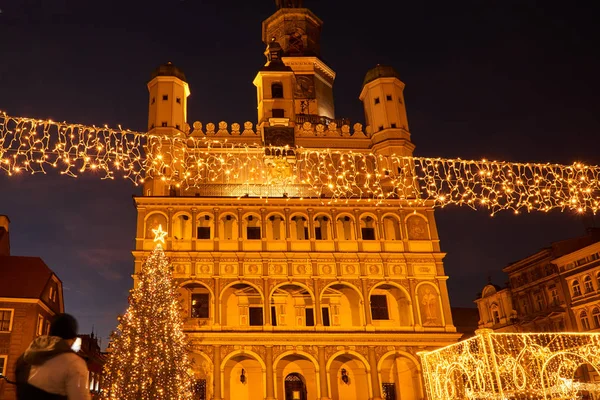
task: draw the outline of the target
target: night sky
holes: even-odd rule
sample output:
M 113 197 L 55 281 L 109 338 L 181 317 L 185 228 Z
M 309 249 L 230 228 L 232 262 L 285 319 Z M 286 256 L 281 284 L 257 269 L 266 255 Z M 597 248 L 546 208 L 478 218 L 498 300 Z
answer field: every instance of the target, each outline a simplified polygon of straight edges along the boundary
M 336 115 L 363 123 L 362 105 L 358 99 L 365 72 L 378 63 L 395 66 L 406 86 L 405 93 L 411 135 L 417 147 L 415 155 L 525 161 L 598 164 L 600 121 L 600 61 L 596 10 L 590 2 L 482 1 L 379 1 L 305 0 L 305 4 L 325 22 L 322 37 L 322 58 L 338 73 L 334 88 Z M 147 119 L 147 80 L 155 67 L 170 60 L 186 73 L 191 90 L 187 122 L 256 122 L 256 93 L 251 81 L 264 63 L 261 22 L 276 10 L 274 1 L 160 0 L 131 1 L 123 0 L 0 0 L 0 108 L 11 115 L 126 127 L 144 131 Z M 128 180 L 105 181 L 92 174 L 75 179 L 56 174 L 10 177 L 0 173 L 0 214 L 10 215 L 12 255 L 40 256 L 63 280 L 66 310 L 79 318 L 82 332 L 90 332 L 93 324 L 106 345 L 109 333 L 116 325 L 116 316 L 126 310 L 128 292 L 132 284 L 135 211 L 131 195 L 141 194 Z M 535 213 L 516 216 L 507 212 L 490 217 L 488 212 L 450 206 L 436 213 L 453 306 L 470 306 L 490 275 L 496 284 L 505 284 L 504 266 L 555 241 L 583 234 L 587 221 L 570 212 Z

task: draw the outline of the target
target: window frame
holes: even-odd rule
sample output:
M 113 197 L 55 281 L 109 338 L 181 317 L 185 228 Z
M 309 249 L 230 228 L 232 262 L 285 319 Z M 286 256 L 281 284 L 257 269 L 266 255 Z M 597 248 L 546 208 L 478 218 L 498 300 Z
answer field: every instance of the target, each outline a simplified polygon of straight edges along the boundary
M 9 321 L 8 330 L 0 330 L 0 333 L 7 333 L 12 332 L 12 329 L 14 320 L 14 316 L 15 312 L 14 308 L 0 308 L 0 311 L 9 311 L 10 313 L 10 317 Z
M 576 279 L 572 281 L 571 285 L 573 296 L 573 297 L 577 297 L 582 295 L 581 288 L 579 281 L 579 280 Z
M 372 320 L 383 321 L 391 320 L 390 319 L 389 307 L 388 300 L 388 296 L 385 294 L 371 294 L 369 300 Z M 386 318 L 380 318 L 383 316 L 383 308 L 380 304 L 377 308 L 374 308 L 373 303 L 373 299 L 376 295 L 380 299 L 382 296 L 385 301 L 385 314 Z M 377 309 L 377 313 L 373 312 Z M 379 313 L 382 313 L 380 316 Z
M 8 355 L 2 354 L 0 354 L 0 374 L 4 375 L 4 377 L 6 372 L 8 361 Z
M 592 319 L 594 325 L 594 329 L 596 329 L 600 328 L 600 309 L 596 307 L 591 311 Z
M 591 276 L 587 275 L 586 275 L 583 280 L 585 293 L 592 293 L 594 290 L 594 288 Z
M 588 312 L 584 310 L 579 313 L 579 320 L 581 324 L 582 329 L 586 331 L 590 330 L 591 329 L 590 324 L 587 313 Z M 585 324 L 584 322 L 585 320 Z
M 250 306 L 252 307 L 248 307 L 248 326 L 264 326 L 265 322 L 264 310 L 262 306 Z M 261 323 L 259 324 L 252 324 L 252 314 L 251 310 L 260 310 L 261 319 Z
M 43 335 L 44 323 L 45 318 L 44 317 L 42 314 L 38 314 L 36 329 L 36 338 L 37 336 L 41 336 Z
M 193 293 L 192 291 L 190 299 L 190 318 L 197 319 L 210 319 L 210 311 L 211 307 L 210 300 L 210 293 L 206 293 L 202 292 L 198 293 Z M 200 316 L 194 316 L 194 306 L 193 302 L 194 300 L 194 296 L 206 296 L 207 302 L 206 300 L 207 308 L 206 306 L 207 315 L 206 317 Z

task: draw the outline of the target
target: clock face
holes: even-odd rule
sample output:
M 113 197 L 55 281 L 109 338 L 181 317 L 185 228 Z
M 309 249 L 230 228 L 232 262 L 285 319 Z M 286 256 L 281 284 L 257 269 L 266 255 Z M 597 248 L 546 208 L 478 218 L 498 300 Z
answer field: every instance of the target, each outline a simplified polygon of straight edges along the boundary
M 296 82 L 294 94 L 295 98 L 315 98 L 314 81 L 314 76 L 310 75 L 296 75 Z

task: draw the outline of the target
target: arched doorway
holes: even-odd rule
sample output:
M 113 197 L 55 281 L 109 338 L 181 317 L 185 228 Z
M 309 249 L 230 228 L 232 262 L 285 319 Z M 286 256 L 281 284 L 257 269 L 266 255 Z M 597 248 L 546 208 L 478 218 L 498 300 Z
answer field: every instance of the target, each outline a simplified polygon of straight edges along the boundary
M 301 374 L 295 373 L 291 373 L 286 376 L 284 383 L 285 385 L 284 392 L 285 390 L 285 400 L 307 400 L 307 394 L 306 385 L 304 379 Z

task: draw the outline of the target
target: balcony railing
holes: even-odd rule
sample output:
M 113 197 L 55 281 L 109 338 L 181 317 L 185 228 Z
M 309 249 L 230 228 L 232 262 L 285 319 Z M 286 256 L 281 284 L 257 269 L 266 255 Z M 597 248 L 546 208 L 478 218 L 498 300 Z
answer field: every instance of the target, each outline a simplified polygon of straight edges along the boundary
M 312 124 L 322 124 L 328 126 L 333 121 L 338 127 L 344 125 L 350 125 L 350 121 L 348 118 L 334 119 L 328 118 L 328 117 L 311 114 L 296 114 L 296 124 L 301 125 L 306 122 L 310 122 Z

